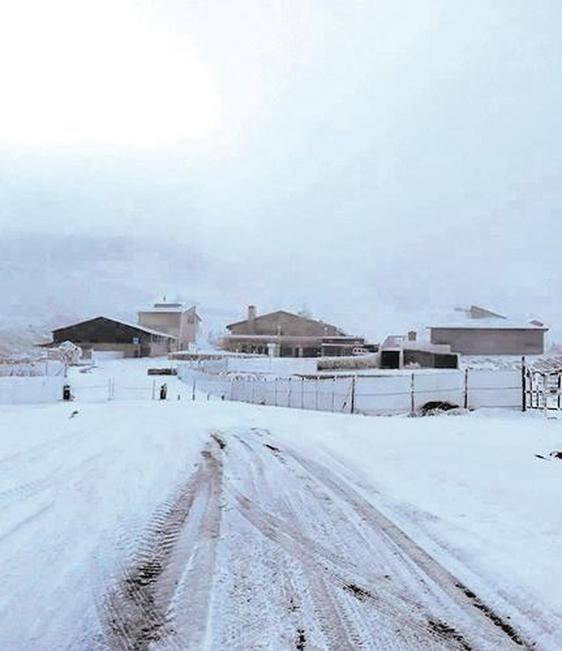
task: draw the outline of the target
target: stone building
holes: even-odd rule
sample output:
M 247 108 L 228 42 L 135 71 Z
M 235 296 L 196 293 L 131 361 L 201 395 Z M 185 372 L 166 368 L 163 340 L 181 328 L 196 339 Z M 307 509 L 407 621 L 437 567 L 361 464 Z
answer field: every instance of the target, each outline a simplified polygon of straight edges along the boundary
M 365 351 L 365 341 L 363 337 L 349 336 L 336 326 L 301 315 L 295 314 L 282 310 L 258 316 L 255 306 L 248 306 L 247 319 L 226 325 L 229 334 L 220 341 L 225 350 L 242 353 L 257 353 L 271 356 L 290 357 L 309 357 L 350 355 Z

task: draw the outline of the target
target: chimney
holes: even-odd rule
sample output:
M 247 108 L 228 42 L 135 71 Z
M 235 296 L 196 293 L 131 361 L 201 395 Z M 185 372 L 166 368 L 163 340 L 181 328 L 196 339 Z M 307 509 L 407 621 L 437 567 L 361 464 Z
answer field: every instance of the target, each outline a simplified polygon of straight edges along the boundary
M 416 331 L 412 330 L 408 332 L 408 337 L 407 335 L 408 341 L 416 341 L 417 337 L 417 335 Z
M 256 317 L 257 313 L 255 305 L 249 305 L 248 308 L 248 319 L 249 321 L 253 321 Z

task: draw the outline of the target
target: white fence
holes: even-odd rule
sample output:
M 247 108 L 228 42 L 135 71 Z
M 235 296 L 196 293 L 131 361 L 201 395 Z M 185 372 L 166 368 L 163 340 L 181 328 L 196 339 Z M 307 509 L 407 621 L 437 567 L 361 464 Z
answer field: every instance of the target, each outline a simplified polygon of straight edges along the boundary
M 31 377 L 54 376 L 62 376 L 64 373 L 64 366 L 61 362 L 53 360 L 43 360 L 41 361 L 15 362 L 0 362 L 0 377 Z
M 61 377 L 46 376 L 42 377 L 0 377 L 0 404 L 25 404 L 55 402 L 62 399 L 64 378 Z
M 199 360 L 186 365 L 201 372 L 213 374 L 222 373 L 253 373 L 272 374 L 279 377 L 287 377 L 297 374 L 315 374 L 318 369 L 318 360 L 314 358 L 292 358 L 270 357 L 225 357 L 221 359 Z
M 121 377 L 99 378 L 94 377 L 77 381 L 71 378 L 69 382 L 73 399 L 79 402 L 137 401 L 159 400 L 162 385 L 166 384 L 166 400 L 184 400 L 193 398 L 191 387 L 185 384 L 169 380 L 168 376 L 160 376 L 156 378 L 138 378 L 130 379 Z
M 188 368 L 179 368 L 178 377 L 192 386 L 192 392 L 202 392 L 209 397 L 264 405 L 349 413 L 371 414 L 400 413 L 416 411 L 429 402 L 444 401 L 471 409 L 489 407 L 522 408 L 521 371 L 475 370 L 346 376 L 303 378 L 240 377 L 223 375 L 209 375 L 196 372 Z

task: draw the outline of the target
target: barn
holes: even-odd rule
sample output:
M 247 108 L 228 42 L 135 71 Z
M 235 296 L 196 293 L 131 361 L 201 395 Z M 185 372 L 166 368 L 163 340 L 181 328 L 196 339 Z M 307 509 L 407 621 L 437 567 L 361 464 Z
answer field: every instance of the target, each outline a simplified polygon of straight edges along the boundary
M 47 347 L 55 347 L 68 340 L 81 347 L 86 359 L 91 358 L 93 353 L 108 354 L 113 353 L 113 356 L 128 358 L 166 355 L 175 347 L 176 337 L 150 328 L 103 316 L 93 318 L 52 330 L 53 340 Z

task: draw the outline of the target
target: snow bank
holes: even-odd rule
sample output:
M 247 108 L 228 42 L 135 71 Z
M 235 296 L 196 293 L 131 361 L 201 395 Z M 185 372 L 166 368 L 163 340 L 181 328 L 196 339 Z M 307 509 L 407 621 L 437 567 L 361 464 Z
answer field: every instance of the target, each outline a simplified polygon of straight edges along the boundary
M 0 404 L 14 404 L 55 402 L 62 399 L 62 393 L 64 381 L 63 377 L 56 377 L 49 376 L 45 377 L 0 377 Z

